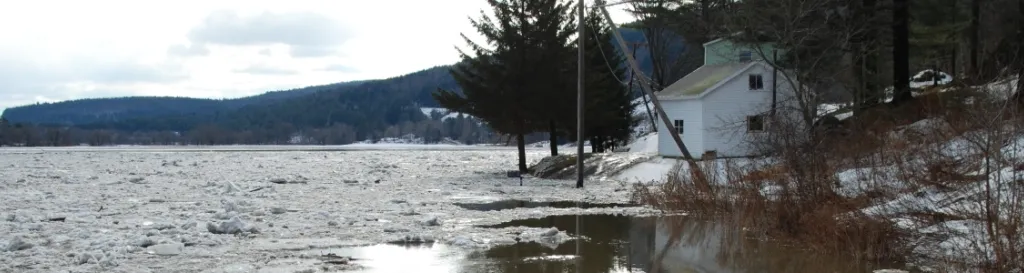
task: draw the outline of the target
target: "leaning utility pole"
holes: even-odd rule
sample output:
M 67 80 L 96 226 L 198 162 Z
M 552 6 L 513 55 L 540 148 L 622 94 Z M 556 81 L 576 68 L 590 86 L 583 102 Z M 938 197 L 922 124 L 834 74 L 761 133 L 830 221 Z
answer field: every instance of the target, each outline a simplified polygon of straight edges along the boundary
M 698 186 L 710 191 L 710 184 L 704 175 L 701 169 L 692 156 L 683 142 L 676 129 L 668 118 L 658 99 L 653 93 L 650 87 L 644 84 L 645 82 L 641 81 L 641 86 L 645 93 L 649 96 L 655 107 L 658 115 L 662 121 L 664 126 L 663 128 L 673 139 L 675 143 L 690 167 L 691 174 L 694 175 Z M 596 5 L 601 9 L 601 13 L 608 24 L 614 28 L 617 27 L 612 19 L 603 0 L 596 0 Z M 636 60 L 630 55 L 625 54 L 629 65 L 636 74 L 643 75 Z M 613 29 L 612 33 L 620 47 L 624 49 L 629 47 L 617 29 Z
M 649 118 L 650 119 L 653 132 L 657 132 L 657 123 L 651 110 L 648 101 L 648 99 L 645 93 L 641 92 L 641 95 L 643 103 Z M 636 51 L 639 46 L 644 46 L 648 44 L 641 42 L 632 42 L 633 46 L 631 55 L 635 60 L 636 56 Z M 633 92 L 633 87 L 634 77 L 635 73 L 630 69 L 629 90 L 631 92 Z
M 578 110 L 577 117 L 577 160 L 576 164 L 577 172 L 577 179 L 576 188 L 582 188 L 584 184 L 584 116 L 585 109 L 584 96 L 584 59 L 585 13 L 584 0 L 579 0 L 578 11 L 578 35 L 577 39 L 578 49 L 578 89 L 577 106 Z

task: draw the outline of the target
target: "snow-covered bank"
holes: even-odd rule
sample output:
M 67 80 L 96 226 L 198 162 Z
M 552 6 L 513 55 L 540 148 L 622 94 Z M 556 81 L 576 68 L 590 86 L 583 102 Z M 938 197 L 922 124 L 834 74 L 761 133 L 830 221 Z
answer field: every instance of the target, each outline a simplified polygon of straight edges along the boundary
M 629 152 L 635 153 L 654 154 L 658 154 L 658 134 L 654 132 L 639 137 L 627 146 Z
M 462 247 L 476 247 L 515 242 L 511 231 L 522 231 L 521 240 L 550 239 L 546 229 L 482 229 L 474 225 L 495 224 L 509 220 L 561 214 L 600 213 L 642 214 L 651 212 L 642 208 L 601 208 L 583 209 L 536 208 L 495 211 L 472 211 L 457 207 L 452 203 L 503 199 L 566 200 L 619 203 L 628 201 L 629 190 L 625 185 L 598 180 L 590 181 L 585 189 L 574 189 L 572 182 L 526 178 L 521 188 L 518 179 L 505 178 L 504 172 L 516 162 L 514 150 L 448 150 L 405 152 L 366 150 L 341 153 L 316 151 L 284 151 L 273 153 L 250 153 L 232 152 L 206 153 L 172 149 L 124 148 L 96 148 L 70 153 L 65 149 L 0 150 L 0 204 L 5 210 L 0 216 L 0 272 L 221 272 L 234 268 L 256 268 L 290 259 L 305 259 L 301 251 L 406 240 L 435 240 Z M 545 151 L 528 151 L 530 161 L 540 160 Z

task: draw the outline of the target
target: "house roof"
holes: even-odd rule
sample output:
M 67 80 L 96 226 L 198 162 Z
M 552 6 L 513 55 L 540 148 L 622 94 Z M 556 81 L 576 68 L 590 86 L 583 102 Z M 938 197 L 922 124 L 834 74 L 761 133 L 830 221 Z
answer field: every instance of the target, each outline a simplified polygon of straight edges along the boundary
M 706 65 L 700 67 L 664 89 L 657 94 L 659 99 L 679 99 L 698 96 L 716 87 L 722 81 L 732 78 L 738 73 L 754 65 L 757 62 L 749 62 L 745 63 L 727 63 L 712 65 Z
M 713 44 L 728 40 L 733 40 L 733 42 L 739 42 L 743 43 L 744 39 L 740 39 L 740 41 L 736 41 L 736 37 L 742 38 L 744 32 L 740 31 L 725 35 L 719 37 L 703 44 L 704 47 L 707 47 Z M 771 38 L 763 35 L 758 35 L 754 37 L 747 37 L 746 36 L 747 40 L 754 39 L 756 43 L 760 43 L 771 42 L 772 40 Z M 746 42 L 751 42 L 750 40 Z
M 736 36 L 742 34 L 742 32 L 737 32 L 729 34 L 720 36 L 720 37 L 714 39 L 703 44 L 704 47 L 723 41 Z

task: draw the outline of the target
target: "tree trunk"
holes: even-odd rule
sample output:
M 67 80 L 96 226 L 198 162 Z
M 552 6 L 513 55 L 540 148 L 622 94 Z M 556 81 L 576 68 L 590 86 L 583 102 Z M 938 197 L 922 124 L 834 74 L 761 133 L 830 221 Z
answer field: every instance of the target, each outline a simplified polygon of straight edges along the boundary
M 950 58 L 950 66 L 951 72 L 950 74 L 953 79 L 957 79 L 958 75 L 957 60 L 957 50 L 955 46 L 954 47 L 951 51 Z
M 958 48 L 961 42 L 957 41 L 952 44 L 949 58 L 951 80 L 959 79 L 958 68 L 958 59 L 957 61 Z M 957 24 L 958 20 L 959 8 L 958 3 L 961 1 L 957 0 L 951 0 L 950 8 L 951 7 L 950 13 L 951 17 L 950 24 Z
M 518 164 L 520 173 L 526 173 L 527 171 L 526 159 L 525 146 L 525 138 L 524 133 L 520 132 L 516 134 L 518 154 Z
M 855 91 L 854 110 L 855 115 L 859 114 L 862 110 L 870 108 L 878 104 L 879 100 L 878 91 L 874 83 L 877 72 L 877 67 L 874 52 L 868 48 L 875 45 L 876 38 L 874 29 L 869 26 L 854 37 L 855 45 L 854 59 L 856 80 L 860 83 Z M 862 20 L 872 20 L 875 16 L 876 0 L 863 0 L 861 9 L 863 13 L 860 15 Z
M 550 120 L 549 123 L 549 136 L 551 156 L 557 156 L 558 154 L 558 147 L 557 149 L 558 143 L 558 137 L 556 124 L 554 120 Z
M 516 121 L 516 128 L 518 132 L 516 132 L 515 137 L 516 146 L 519 150 L 519 174 L 526 174 L 526 137 L 523 132 L 526 132 L 526 127 L 521 119 L 520 121 Z
M 603 153 L 608 151 L 607 135 L 606 135 L 602 133 L 598 135 L 599 147 L 601 148 L 601 152 Z
M 971 0 L 971 7 L 970 34 L 969 44 L 970 58 L 969 56 L 970 67 L 967 73 L 969 74 L 967 77 L 970 83 L 976 83 L 977 78 L 981 76 L 979 63 L 980 41 L 980 10 L 981 0 Z
M 1017 65 L 1017 82 L 1016 91 L 1014 95 L 1015 98 L 1018 103 L 1024 105 L 1024 0 L 1018 0 L 1018 7 L 1020 16 L 1018 30 L 1018 40 L 1017 44 L 1018 48 L 1017 53 L 1017 61 L 1015 62 Z
M 913 99 L 909 85 L 910 81 L 909 68 L 909 13 L 908 0 L 894 0 L 893 14 L 894 18 L 893 25 L 893 56 L 894 66 L 893 68 L 894 86 L 892 105 L 898 105 Z

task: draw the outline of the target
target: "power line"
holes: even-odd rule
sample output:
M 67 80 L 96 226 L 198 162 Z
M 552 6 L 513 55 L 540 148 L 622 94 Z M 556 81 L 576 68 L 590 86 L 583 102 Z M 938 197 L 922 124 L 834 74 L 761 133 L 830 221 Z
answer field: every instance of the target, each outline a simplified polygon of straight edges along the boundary
M 603 48 L 600 41 L 597 42 L 598 49 L 600 52 L 604 61 L 605 61 L 606 67 L 609 68 L 610 73 L 620 84 L 625 85 L 629 82 L 626 81 L 622 81 L 624 80 L 619 79 L 615 72 L 616 72 L 614 68 L 611 65 L 609 60 L 603 50 Z M 595 36 L 598 32 L 592 27 L 594 26 L 587 25 L 588 28 L 590 28 L 591 32 L 595 34 Z M 610 30 L 613 31 L 617 31 L 615 30 Z
M 624 0 L 626 1 L 622 1 L 614 3 L 604 4 L 600 6 L 604 7 L 608 7 L 625 4 L 628 4 L 633 3 L 638 1 L 635 0 Z

